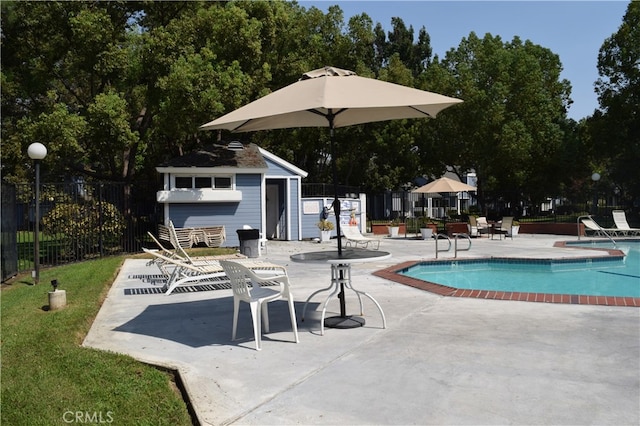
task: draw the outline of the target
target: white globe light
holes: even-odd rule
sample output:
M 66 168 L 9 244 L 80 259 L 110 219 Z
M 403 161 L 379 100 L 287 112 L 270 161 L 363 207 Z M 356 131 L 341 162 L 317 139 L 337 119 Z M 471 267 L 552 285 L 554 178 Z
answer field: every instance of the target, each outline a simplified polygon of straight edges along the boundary
M 596 172 L 592 174 L 591 179 L 595 182 L 599 181 L 601 177 L 602 176 L 598 173 Z
M 43 144 L 36 142 L 37 143 L 32 143 L 28 148 L 28 155 L 31 159 L 36 160 L 41 160 L 45 158 L 47 154 L 47 150 L 45 146 Z

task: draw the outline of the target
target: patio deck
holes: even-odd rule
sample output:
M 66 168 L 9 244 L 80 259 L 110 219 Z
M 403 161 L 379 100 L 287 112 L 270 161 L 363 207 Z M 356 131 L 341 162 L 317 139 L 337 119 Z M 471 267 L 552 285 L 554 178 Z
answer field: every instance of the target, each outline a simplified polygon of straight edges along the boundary
M 640 424 L 640 308 L 559 304 L 444 297 L 375 276 L 371 273 L 399 263 L 434 258 L 434 242 L 401 238 L 383 240 L 380 249 L 393 253 L 391 259 L 352 266 L 352 279 L 359 289 L 369 292 L 381 304 L 387 319 L 387 329 L 381 329 L 381 319 L 374 305 L 364 298 L 366 326 L 350 330 L 328 329 L 320 337 L 317 308 L 323 297 L 314 298 L 304 322 L 299 322 L 300 344 L 293 343 L 285 302 L 276 302 L 270 309 L 272 333 L 263 337 L 263 351 L 255 352 L 249 310 L 242 306 L 238 333 L 241 340 L 231 342 L 232 294 L 228 289 L 167 295 L 124 291 L 133 288 L 150 288 L 154 285 L 141 279 L 158 273 L 143 260 L 126 260 L 83 345 L 126 354 L 140 360 L 179 371 L 200 424 L 583 424 Z M 292 263 L 288 256 L 299 252 L 335 249 L 335 244 L 270 241 L 265 260 L 286 266 L 291 280 L 299 319 L 306 296 L 329 283 L 329 265 Z M 537 258 L 585 256 L 579 249 L 552 246 L 556 242 L 576 237 L 545 235 L 521 235 L 511 240 L 474 239 L 472 248 L 458 257 L 508 256 Z M 347 292 L 347 310 L 356 314 L 357 298 Z M 337 299 L 328 304 L 328 312 L 338 313 Z M 114 413 L 114 421 L 125 422 L 127 413 Z

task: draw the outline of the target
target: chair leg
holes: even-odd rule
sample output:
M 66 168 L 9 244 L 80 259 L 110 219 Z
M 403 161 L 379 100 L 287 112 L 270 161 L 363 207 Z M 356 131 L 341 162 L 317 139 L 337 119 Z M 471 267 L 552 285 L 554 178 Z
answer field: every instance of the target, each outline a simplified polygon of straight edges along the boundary
M 250 307 L 252 318 L 256 348 L 257 351 L 261 350 L 261 317 L 260 312 L 262 308 L 261 303 L 257 302 L 251 302 Z
M 293 297 L 289 294 L 288 301 L 290 313 L 290 316 L 292 324 L 292 328 L 294 333 L 295 341 L 297 343 L 299 343 L 299 338 L 298 334 L 296 317 L 295 312 Z
M 236 298 L 234 298 L 234 312 L 233 317 L 232 336 L 232 340 L 236 340 L 237 325 L 238 321 L 239 310 L 239 306 L 240 300 Z
M 261 309 L 262 313 L 262 319 L 264 326 L 263 328 L 265 333 L 269 333 L 270 328 L 269 324 L 268 303 L 269 302 L 263 302 L 265 303 L 261 303 L 262 307 Z

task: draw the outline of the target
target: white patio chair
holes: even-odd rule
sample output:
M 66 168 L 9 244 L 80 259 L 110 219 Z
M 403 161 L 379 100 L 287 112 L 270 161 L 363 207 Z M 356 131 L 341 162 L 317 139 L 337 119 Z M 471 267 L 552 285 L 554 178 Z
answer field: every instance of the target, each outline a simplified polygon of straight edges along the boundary
M 488 222 L 486 217 L 482 216 L 476 219 L 479 234 L 488 234 L 491 227 L 491 226 Z
M 486 234 L 488 233 L 489 227 L 486 217 L 481 217 L 469 216 L 469 222 L 467 225 L 470 237 L 481 237 L 483 233 Z
M 492 240 L 494 235 L 499 235 L 501 240 L 504 234 L 505 238 L 509 237 L 513 240 L 512 230 L 512 226 L 514 218 L 512 217 L 503 217 L 502 222 L 501 220 L 500 226 L 494 228 L 492 235 Z
M 221 260 L 220 263 L 231 283 L 234 297 L 234 308 L 232 332 L 232 340 L 236 340 L 236 336 L 240 301 L 246 302 L 250 305 L 256 346 L 256 350 L 261 350 L 262 321 L 264 324 L 265 334 L 269 332 L 268 302 L 284 299 L 288 301 L 291 323 L 295 338 L 295 343 L 299 342 L 293 296 L 291 292 L 288 277 L 285 273 L 281 275 L 266 277 L 260 277 L 238 262 Z M 281 288 L 277 289 L 262 286 L 267 283 L 278 283 Z M 248 279 L 251 283 L 251 287 L 247 284 Z

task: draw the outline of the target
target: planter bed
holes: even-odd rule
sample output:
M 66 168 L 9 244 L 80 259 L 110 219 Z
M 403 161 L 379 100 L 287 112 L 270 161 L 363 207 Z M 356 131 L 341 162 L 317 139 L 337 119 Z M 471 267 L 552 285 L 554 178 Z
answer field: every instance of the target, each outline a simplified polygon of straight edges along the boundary
M 577 223 L 534 223 L 520 222 L 520 227 L 519 234 L 546 234 L 569 235 L 577 235 Z M 584 236 L 584 225 L 580 223 L 580 235 Z

